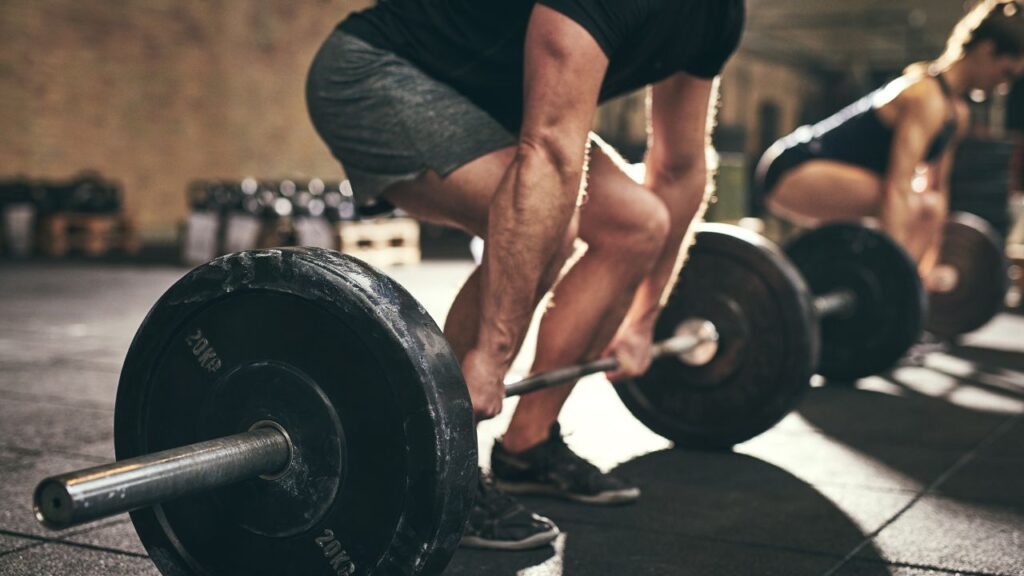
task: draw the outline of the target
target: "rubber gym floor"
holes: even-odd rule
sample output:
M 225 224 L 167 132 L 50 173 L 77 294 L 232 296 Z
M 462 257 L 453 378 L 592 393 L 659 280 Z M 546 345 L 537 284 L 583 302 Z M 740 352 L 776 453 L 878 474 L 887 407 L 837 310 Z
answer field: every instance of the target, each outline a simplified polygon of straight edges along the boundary
M 727 453 L 678 452 L 631 417 L 606 381 L 593 376 L 574 392 L 561 418 L 571 446 L 604 468 L 614 468 L 643 486 L 642 502 L 623 508 L 595 508 L 530 498 L 526 504 L 556 520 L 564 532 L 553 548 L 521 553 L 459 551 L 446 574 L 543 576 L 572 575 L 1023 575 L 1024 569 L 1024 316 L 1004 315 L 954 349 L 929 353 L 922 361 L 861 382 L 855 388 L 815 387 L 800 410 L 769 432 Z M 32 262 L 0 265 L 0 575 L 156 575 L 126 515 L 59 534 L 38 526 L 29 507 L 33 484 L 48 475 L 103 462 L 113 457 L 112 417 L 120 364 L 137 326 L 159 294 L 184 273 L 185 269 L 66 263 L 57 265 Z M 470 265 L 441 262 L 388 270 L 441 320 Z M 501 432 L 514 402 L 509 400 L 503 417 L 480 427 L 481 458 L 486 463 L 492 439 Z M 530 361 L 525 355 L 516 365 L 520 374 Z

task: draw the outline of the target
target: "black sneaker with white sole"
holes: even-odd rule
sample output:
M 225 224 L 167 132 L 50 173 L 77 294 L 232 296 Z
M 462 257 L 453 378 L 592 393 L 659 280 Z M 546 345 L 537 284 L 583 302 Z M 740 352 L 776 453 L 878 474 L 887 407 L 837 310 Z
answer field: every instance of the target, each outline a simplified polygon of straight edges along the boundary
M 481 472 L 475 504 L 471 511 L 461 543 L 463 547 L 503 550 L 527 550 L 549 545 L 559 534 L 559 530 L 551 520 L 528 511 L 515 499 L 499 490 L 490 476 Z
M 588 504 L 601 505 L 615 505 L 635 502 L 640 497 L 640 489 L 613 475 L 604 472 L 572 451 L 565 443 L 560 433 L 560 428 L 557 423 L 552 426 L 548 440 L 522 453 L 512 453 L 506 450 L 500 442 L 496 442 L 492 452 L 491 466 L 498 488 L 512 494 L 551 496 Z

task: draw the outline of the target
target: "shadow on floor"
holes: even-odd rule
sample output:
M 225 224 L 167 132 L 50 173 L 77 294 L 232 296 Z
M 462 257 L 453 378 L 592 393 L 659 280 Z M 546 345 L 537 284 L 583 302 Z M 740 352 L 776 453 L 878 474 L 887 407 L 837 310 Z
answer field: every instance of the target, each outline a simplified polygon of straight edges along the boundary
M 943 473 L 966 466 L 977 456 L 984 459 L 990 442 L 1006 443 L 1020 434 L 1022 418 L 1018 410 L 988 411 L 1024 401 L 1024 362 L 1024 354 L 977 347 L 957 346 L 945 351 L 942 358 L 929 359 L 923 367 L 897 369 L 880 377 L 883 384 L 893 387 L 891 393 L 837 386 L 813 389 L 798 411 L 808 422 L 827 436 L 867 456 L 925 487 L 937 481 Z M 959 486 L 953 491 L 944 479 L 935 494 L 957 499 L 986 500 L 991 489 L 991 479 L 980 478 L 977 486 Z
M 843 512 L 811 486 L 782 469 L 752 457 L 730 453 L 696 453 L 668 450 L 648 454 L 621 465 L 616 471 L 643 486 L 644 495 L 637 505 L 610 508 L 590 507 L 550 500 L 524 499 L 526 506 L 557 521 L 564 533 L 555 547 L 529 552 L 459 551 L 445 574 L 464 575 L 573 576 L 621 574 L 640 575 L 720 575 L 756 573 L 801 574 L 822 573 L 865 538 L 863 533 Z M 866 558 L 878 558 L 867 549 Z
M 977 374 L 982 375 L 990 374 L 1005 378 L 1009 378 L 1015 382 L 1019 398 L 1024 398 L 1024 354 L 1019 352 L 971 346 L 960 345 L 950 348 L 949 355 L 974 363 Z
M 900 368 L 868 383 L 862 389 L 830 387 L 814 389 L 800 409 L 801 415 L 824 435 L 874 462 L 875 469 L 870 477 L 835 478 L 839 481 L 893 483 L 918 493 L 910 506 L 891 520 L 873 542 L 890 563 L 944 568 L 940 573 L 1021 574 L 1020 543 L 1024 530 L 1024 498 L 1019 487 L 1024 465 L 1020 447 L 1024 441 L 1024 375 L 1014 369 L 1022 362 L 1019 354 L 960 346 L 928 359 L 924 367 Z M 851 569 L 865 567 L 873 570 L 882 564 L 861 562 L 848 565 Z

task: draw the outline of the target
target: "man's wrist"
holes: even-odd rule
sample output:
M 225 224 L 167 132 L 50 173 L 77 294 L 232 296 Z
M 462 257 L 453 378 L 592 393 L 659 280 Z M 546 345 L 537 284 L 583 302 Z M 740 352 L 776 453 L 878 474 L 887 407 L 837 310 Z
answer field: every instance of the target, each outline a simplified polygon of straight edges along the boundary
M 657 314 L 646 314 L 641 317 L 633 318 L 628 319 L 625 325 L 626 330 L 634 334 L 647 335 L 653 335 L 657 319 Z
M 511 339 L 498 336 L 481 335 L 474 348 L 477 353 L 482 355 L 485 359 L 494 365 L 500 367 L 509 368 L 514 360 L 515 354 L 515 346 Z

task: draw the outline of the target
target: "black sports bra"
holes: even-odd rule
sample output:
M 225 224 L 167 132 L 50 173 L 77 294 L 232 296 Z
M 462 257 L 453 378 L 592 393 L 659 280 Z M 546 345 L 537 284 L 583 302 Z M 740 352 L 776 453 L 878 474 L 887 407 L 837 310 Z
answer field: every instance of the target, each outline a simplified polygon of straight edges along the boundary
M 813 157 L 832 159 L 860 166 L 880 174 L 887 174 L 890 163 L 894 134 L 891 128 L 882 123 L 876 106 L 877 96 L 887 87 L 883 86 L 825 120 L 811 127 L 811 138 L 802 143 Z M 932 141 L 924 160 L 930 163 L 939 159 L 952 142 L 957 132 L 958 126 L 956 107 L 953 103 L 954 94 L 942 74 L 934 75 L 950 104 L 948 116 L 942 128 Z

